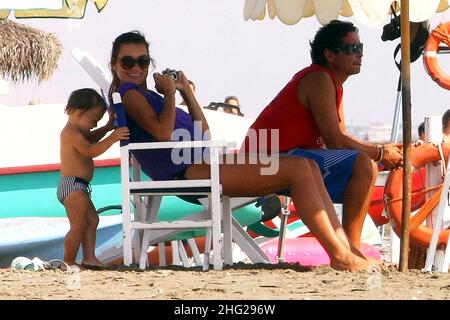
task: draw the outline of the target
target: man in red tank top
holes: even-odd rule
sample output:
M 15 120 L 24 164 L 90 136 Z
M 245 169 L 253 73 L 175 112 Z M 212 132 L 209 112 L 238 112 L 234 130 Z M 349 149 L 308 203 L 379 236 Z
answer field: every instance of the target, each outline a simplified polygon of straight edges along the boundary
M 399 166 L 402 160 L 402 151 L 397 145 L 381 145 L 359 140 L 348 133 L 345 125 L 342 102 L 343 85 L 349 76 L 359 73 L 363 54 L 363 45 L 360 41 L 357 28 L 350 22 L 334 20 L 319 29 L 310 45 L 312 62 L 310 66 L 298 72 L 261 113 L 251 127 L 241 150 L 248 153 L 259 152 L 279 153 L 305 157 L 315 160 L 321 170 L 325 184 L 332 200 L 336 203 L 343 203 L 343 217 L 342 224 L 350 240 L 356 247 L 360 247 L 360 239 L 363 225 L 370 203 L 370 199 L 377 174 L 376 162 L 381 162 L 389 169 Z M 270 130 L 278 130 L 279 141 L 272 141 Z M 260 129 L 266 129 L 268 134 L 261 142 Z

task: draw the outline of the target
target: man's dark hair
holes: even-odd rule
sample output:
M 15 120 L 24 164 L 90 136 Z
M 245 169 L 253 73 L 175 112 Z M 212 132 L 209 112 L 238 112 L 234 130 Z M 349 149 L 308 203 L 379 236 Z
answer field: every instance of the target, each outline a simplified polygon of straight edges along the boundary
M 239 100 L 237 96 L 226 96 L 224 100 L 225 103 L 228 103 L 229 100 L 236 100 L 238 103 L 239 105 Z
M 425 133 L 425 123 L 423 122 L 421 123 L 420 124 L 418 128 L 418 133 L 419 139 L 421 135 Z
M 72 92 L 69 97 L 67 104 L 64 111 L 68 114 L 75 110 L 81 110 L 86 111 L 94 107 L 99 106 L 103 106 L 106 110 L 106 105 L 104 100 L 100 94 L 93 89 L 89 88 L 82 88 L 84 89 L 79 89 Z
M 328 49 L 332 51 L 337 51 L 337 49 L 342 43 L 342 38 L 349 33 L 353 32 L 358 33 L 358 28 L 351 23 L 346 21 L 333 20 L 319 29 L 316 34 L 313 41 L 310 41 L 311 51 L 310 49 L 311 58 L 313 63 L 318 65 L 327 66 L 327 61 L 324 54 L 324 50 Z
M 447 127 L 448 123 L 450 119 L 450 109 L 446 111 L 442 117 L 442 131 L 444 131 Z

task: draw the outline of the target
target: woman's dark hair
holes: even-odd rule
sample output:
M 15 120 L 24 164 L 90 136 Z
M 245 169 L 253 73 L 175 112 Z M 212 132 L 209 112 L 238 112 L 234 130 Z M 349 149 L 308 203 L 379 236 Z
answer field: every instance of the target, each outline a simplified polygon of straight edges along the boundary
M 342 38 L 349 33 L 352 32 L 358 33 L 358 28 L 351 23 L 346 21 L 333 20 L 319 29 L 316 34 L 313 41 L 310 41 L 311 50 L 310 51 L 312 62 L 319 65 L 327 66 L 327 61 L 325 57 L 324 50 L 328 49 L 332 51 L 337 52 L 337 48 L 342 44 Z
M 64 111 L 68 114 L 75 110 L 81 110 L 86 111 L 96 106 L 103 106 L 106 110 L 106 104 L 104 100 L 100 94 L 96 90 L 89 88 L 82 88 L 84 89 L 79 89 L 72 92 L 69 97 L 67 104 Z
M 124 33 L 118 36 L 114 41 L 112 45 L 112 49 L 110 63 L 110 68 L 113 78 L 110 88 L 108 96 L 111 103 L 112 99 L 112 93 L 115 92 L 119 85 L 120 81 L 114 68 L 114 66 L 117 62 L 119 52 L 123 44 L 144 44 L 147 50 L 147 54 L 149 51 L 149 44 L 146 40 L 143 34 L 136 30 L 130 32 Z M 155 67 L 155 62 L 150 56 L 150 60 L 152 67 Z

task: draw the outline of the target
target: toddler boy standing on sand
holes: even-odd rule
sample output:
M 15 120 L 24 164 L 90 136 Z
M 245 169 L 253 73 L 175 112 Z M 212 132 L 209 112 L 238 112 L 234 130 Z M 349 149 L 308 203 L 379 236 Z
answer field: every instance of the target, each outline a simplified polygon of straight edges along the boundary
M 76 257 L 81 243 L 83 254 L 81 266 L 86 268 L 104 266 L 96 257 L 95 252 L 96 231 L 99 221 L 98 214 L 90 198 L 91 187 L 89 183 L 93 176 L 94 168 L 93 158 L 102 154 L 117 141 L 129 138 L 129 132 L 127 127 L 116 128 L 106 139 L 101 140 L 109 131 L 115 129 L 112 125 L 114 118 L 111 114 L 107 125 L 92 131 L 106 112 L 106 104 L 102 97 L 93 89 L 87 88 L 77 90 L 71 93 L 65 111 L 68 115 L 68 120 L 61 132 L 60 139 L 61 175 L 57 190 L 58 200 L 64 205 L 70 224 L 70 229 L 65 237 L 64 252 L 64 260 L 69 266 L 76 264 Z

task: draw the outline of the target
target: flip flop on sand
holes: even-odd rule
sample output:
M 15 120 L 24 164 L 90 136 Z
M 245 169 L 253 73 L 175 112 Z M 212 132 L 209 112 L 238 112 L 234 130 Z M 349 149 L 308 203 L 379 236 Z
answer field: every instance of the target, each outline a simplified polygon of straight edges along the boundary
M 48 261 L 44 261 L 37 257 L 31 259 L 24 257 L 17 257 L 12 261 L 11 266 L 11 270 L 27 270 L 31 271 L 54 270 L 60 270 L 65 271 L 70 270 L 70 266 L 62 260 L 55 259 Z
M 79 266 L 75 265 L 74 266 L 70 266 L 65 262 L 62 260 L 56 259 L 55 259 L 45 262 L 45 268 L 47 269 L 51 269 L 64 271 L 71 272 L 74 267 L 78 267 L 79 269 Z

